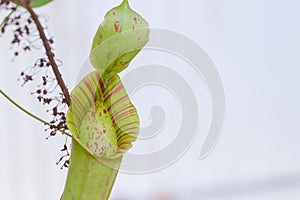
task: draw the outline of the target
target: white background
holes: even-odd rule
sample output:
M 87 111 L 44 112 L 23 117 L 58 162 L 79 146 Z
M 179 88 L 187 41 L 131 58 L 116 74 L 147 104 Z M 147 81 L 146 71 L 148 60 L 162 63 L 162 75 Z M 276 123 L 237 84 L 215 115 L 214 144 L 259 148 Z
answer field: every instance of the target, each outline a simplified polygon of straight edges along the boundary
M 152 174 L 139 175 L 119 174 L 111 199 L 168 199 L 191 200 L 205 199 L 236 200 L 295 200 L 300 198 L 300 132 L 299 121 L 300 107 L 299 80 L 300 24 L 299 0 L 229 0 L 225 1 L 211 0 L 163 0 L 142 1 L 130 0 L 132 7 L 144 16 L 153 27 L 170 29 L 186 35 L 202 46 L 215 63 L 224 84 L 227 104 L 226 119 L 222 137 L 212 154 L 204 160 L 198 160 L 202 140 L 200 135 L 184 157 L 170 167 Z M 18 110 L 3 98 L 0 98 L 0 199 L 11 200 L 26 199 L 59 199 L 63 189 L 66 176 L 66 170 L 61 171 L 55 164 L 61 154 L 59 150 L 65 138 L 58 136 L 47 141 L 43 126 Z M 50 31 L 55 37 L 56 54 L 64 63 L 62 70 L 63 75 L 70 88 L 74 87 L 81 65 L 88 56 L 92 38 L 106 11 L 121 2 L 114 0 L 93 0 L 85 1 L 57 0 L 36 12 L 48 16 Z M 34 83 L 22 88 L 17 80 L 19 74 L 25 67 L 30 66 L 41 53 L 36 52 L 20 56 L 15 62 L 11 62 L 13 51 L 9 50 L 10 35 L 0 38 L 0 87 L 28 109 L 45 118 L 49 118 L 44 108 L 29 93 L 35 89 Z

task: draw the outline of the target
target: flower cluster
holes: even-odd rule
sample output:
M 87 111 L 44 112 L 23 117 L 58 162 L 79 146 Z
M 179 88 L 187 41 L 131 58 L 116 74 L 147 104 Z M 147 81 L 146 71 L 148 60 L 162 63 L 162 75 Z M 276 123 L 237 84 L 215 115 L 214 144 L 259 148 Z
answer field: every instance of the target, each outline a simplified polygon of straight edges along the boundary
M 47 112 L 51 113 L 53 119 L 49 123 L 50 127 L 46 129 L 49 133 L 48 138 L 56 135 L 58 131 L 62 132 L 66 132 L 68 129 L 66 125 L 66 119 L 65 112 L 67 108 L 67 103 L 63 94 L 59 91 L 58 82 L 51 72 L 51 63 L 46 55 L 36 60 L 36 62 L 31 66 L 22 71 L 18 80 L 22 81 L 22 86 L 36 79 L 42 80 L 37 86 L 37 89 L 30 94 L 36 95 L 37 100 L 43 104 L 48 106 Z M 35 50 L 40 50 L 44 47 L 39 33 L 37 27 L 31 14 L 22 7 L 15 4 L 7 0 L 0 0 L 0 10 L 6 12 L 7 12 L 7 17 L 5 17 L 0 26 L 0 37 L 7 32 L 13 33 L 10 43 L 14 53 L 13 54 L 14 60 L 22 53 L 26 53 Z M 67 153 L 65 154 L 57 164 L 61 161 L 65 160 L 63 166 L 67 168 L 69 161 L 66 157 L 69 157 L 69 153 L 66 142 L 61 150 Z M 59 67 L 63 64 L 61 61 L 55 58 L 53 51 L 53 45 L 54 41 L 53 37 L 48 37 L 47 42 L 50 47 L 51 53 Z M 41 16 L 39 16 L 39 20 L 43 20 L 47 23 L 47 20 Z M 46 31 L 48 30 L 45 25 L 42 30 Z

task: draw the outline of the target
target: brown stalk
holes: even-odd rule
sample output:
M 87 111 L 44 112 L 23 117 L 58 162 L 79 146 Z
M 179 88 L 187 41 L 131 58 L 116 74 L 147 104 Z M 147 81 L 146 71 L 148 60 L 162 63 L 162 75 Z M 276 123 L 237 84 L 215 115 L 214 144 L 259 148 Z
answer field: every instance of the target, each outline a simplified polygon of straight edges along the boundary
M 25 8 L 30 14 L 37 28 L 44 47 L 48 58 L 53 71 L 59 85 L 62 91 L 66 101 L 67 105 L 70 105 L 71 101 L 70 95 L 65 83 L 60 72 L 57 64 L 54 58 L 54 55 L 52 51 L 48 40 L 44 31 L 44 29 L 39 20 L 38 16 L 34 11 L 30 5 L 30 1 L 26 0 L 13 0 L 13 2 L 23 5 Z

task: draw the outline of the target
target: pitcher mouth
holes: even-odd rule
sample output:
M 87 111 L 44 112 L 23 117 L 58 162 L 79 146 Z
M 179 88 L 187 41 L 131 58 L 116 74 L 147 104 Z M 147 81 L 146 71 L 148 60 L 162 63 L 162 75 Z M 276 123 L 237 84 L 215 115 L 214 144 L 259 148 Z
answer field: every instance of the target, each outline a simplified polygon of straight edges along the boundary
M 132 146 L 132 142 L 136 141 L 139 130 L 139 118 L 136 109 L 130 100 L 122 83 L 118 75 L 116 74 L 107 81 L 108 84 L 104 84 L 100 75 L 100 72 L 94 71 L 86 76 L 74 89 L 71 94 L 72 102 L 67 115 L 67 124 L 77 142 L 81 145 L 93 155 L 98 158 L 102 157 L 109 158 L 116 158 L 121 156 L 129 150 Z

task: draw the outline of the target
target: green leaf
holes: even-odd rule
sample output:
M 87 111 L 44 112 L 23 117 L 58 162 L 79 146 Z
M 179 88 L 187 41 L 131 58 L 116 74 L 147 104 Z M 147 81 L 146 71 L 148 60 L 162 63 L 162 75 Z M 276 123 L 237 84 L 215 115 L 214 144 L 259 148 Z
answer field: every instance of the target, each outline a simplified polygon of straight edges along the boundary
M 54 0 L 31 0 L 30 4 L 32 8 L 35 8 L 40 7 L 51 2 L 52 1 Z
M 129 5 L 127 0 L 124 0 L 122 4 L 112 9 L 106 14 L 103 23 L 99 27 L 95 36 L 93 40 L 93 43 L 90 55 L 90 60 L 92 64 L 96 69 L 102 73 L 105 73 L 111 76 L 116 73 L 123 71 L 128 66 L 131 61 L 139 52 L 146 44 L 149 40 L 149 26 L 146 20 L 137 13 L 131 9 Z
M 37 8 L 45 5 L 53 1 L 54 0 L 31 0 L 30 2 L 30 6 L 33 8 Z M 24 7 L 26 6 L 23 6 L 24 4 L 23 5 L 16 2 L 16 1 L 12 1 L 16 4 Z

